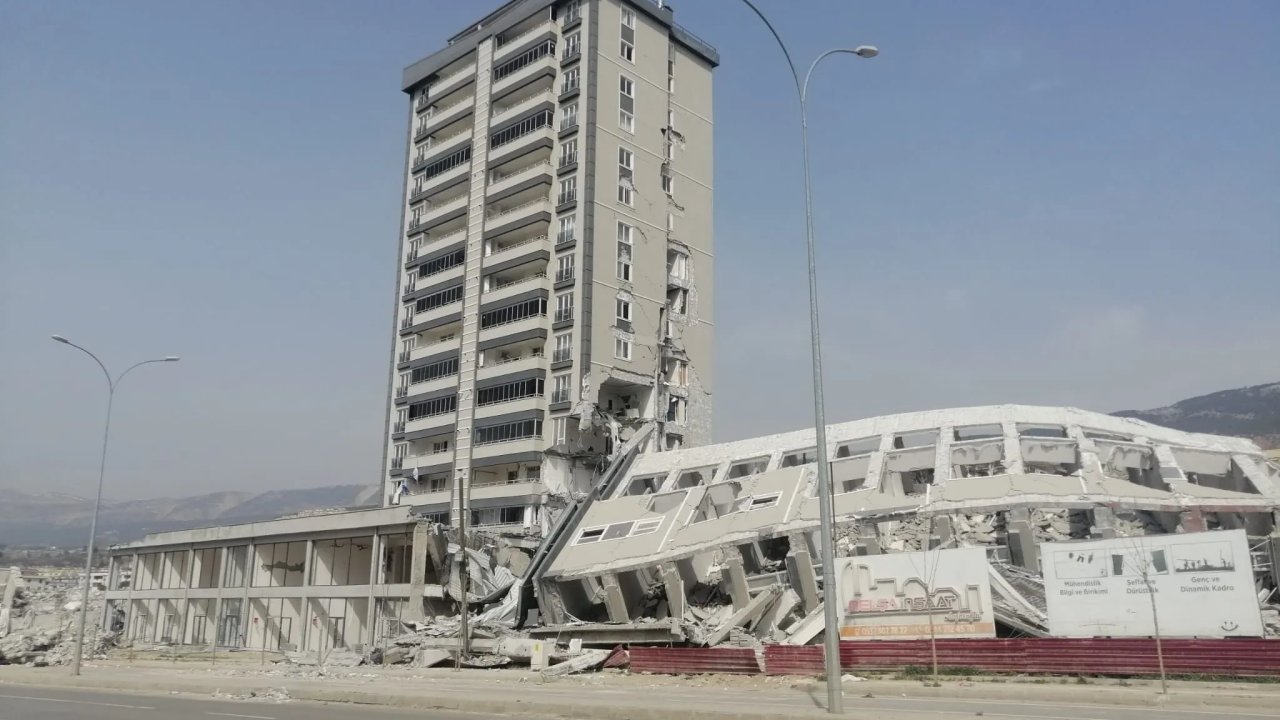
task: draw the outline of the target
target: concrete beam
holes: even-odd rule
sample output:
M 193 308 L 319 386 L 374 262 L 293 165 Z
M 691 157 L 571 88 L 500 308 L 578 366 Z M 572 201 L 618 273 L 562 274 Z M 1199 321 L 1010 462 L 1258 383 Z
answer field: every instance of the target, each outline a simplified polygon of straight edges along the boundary
M 782 593 L 782 586 L 775 585 L 760 593 L 745 606 L 737 611 L 723 624 L 706 637 L 706 644 L 711 647 L 722 642 L 734 628 L 754 622 L 762 616 L 765 611 Z

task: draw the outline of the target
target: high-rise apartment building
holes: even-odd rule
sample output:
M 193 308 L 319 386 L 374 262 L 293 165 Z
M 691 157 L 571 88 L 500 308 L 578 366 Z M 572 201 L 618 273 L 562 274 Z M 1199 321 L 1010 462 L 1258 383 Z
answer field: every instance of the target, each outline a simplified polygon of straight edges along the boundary
M 414 504 L 419 515 L 455 522 L 465 497 L 472 525 L 540 530 L 548 520 L 543 508 L 588 487 L 611 453 L 643 425 L 654 426 L 644 441 L 656 452 L 710 441 L 713 308 L 712 72 L 719 60 L 715 49 L 675 24 L 671 9 L 651 0 L 513 0 L 449 40 L 448 46 L 405 69 L 403 86 L 410 99 L 402 244 L 398 270 L 396 332 L 387 423 L 385 504 Z

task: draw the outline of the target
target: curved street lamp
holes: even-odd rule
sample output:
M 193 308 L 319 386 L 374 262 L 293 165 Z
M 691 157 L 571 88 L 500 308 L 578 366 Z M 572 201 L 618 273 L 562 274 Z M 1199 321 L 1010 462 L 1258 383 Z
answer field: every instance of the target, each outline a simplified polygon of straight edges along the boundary
M 867 45 L 829 50 L 816 57 L 802 79 L 786 45 L 768 18 L 749 0 L 741 0 L 768 28 L 783 53 L 794 80 L 799 99 L 804 177 L 806 240 L 808 268 L 812 371 L 814 391 L 814 408 L 820 518 L 820 550 L 823 561 L 823 581 L 825 668 L 829 713 L 841 713 L 843 709 L 839 652 L 839 635 L 833 539 L 834 509 L 827 453 L 820 332 L 811 185 L 811 168 L 807 127 L 807 102 L 809 81 L 817 65 L 827 57 L 838 54 L 848 54 L 867 59 L 876 57 L 880 53 L 876 47 Z
M 51 335 L 52 339 L 75 348 L 90 356 L 102 370 L 108 384 L 108 399 L 96 498 L 94 506 L 86 555 L 85 570 L 73 658 L 72 675 L 80 675 L 84 638 L 91 585 L 90 576 L 91 575 L 97 524 L 102 500 L 105 469 L 114 396 L 116 390 L 123 378 L 136 368 L 146 364 L 179 361 L 179 356 L 167 356 L 163 358 L 142 361 L 129 367 L 113 379 L 110 373 L 100 359 L 89 350 L 72 342 L 60 335 Z

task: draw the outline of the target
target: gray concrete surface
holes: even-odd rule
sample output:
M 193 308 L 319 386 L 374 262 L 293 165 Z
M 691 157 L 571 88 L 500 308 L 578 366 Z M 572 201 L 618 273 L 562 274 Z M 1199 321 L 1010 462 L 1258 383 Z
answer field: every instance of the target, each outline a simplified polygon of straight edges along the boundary
M 391 710 L 385 708 L 303 702 L 278 702 L 247 700 L 217 700 L 181 695 L 64 689 L 35 686 L 0 684 L 0 720 L 197 720 L 408 720 L 479 720 L 486 716 L 456 713 Z
M 15 719 L 6 709 L 8 696 L 35 697 L 50 692 L 73 692 L 76 687 L 92 691 L 162 692 L 156 700 L 204 702 L 229 695 L 242 696 L 284 688 L 294 701 L 278 705 L 254 701 L 231 702 L 231 714 L 287 720 L 330 717 L 303 710 L 302 716 L 255 711 L 267 708 L 290 714 L 293 707 L 310 708 L 306 700 L 348 704 L 335 716 L 360 718 L 370 704 L 413 713 L 385 717 L 450 718 L 553 716 L 597 720 L 663 720 L 676 717 L 697 720 L 743 720 L 751 718 L 821 718 L 825 687 L 814 679 L 749 676 L 706 676 L 684 677 L 607 672 L 548 679 L 524 670 L 454 671 L 446 669 L 377 668 L 330 669 L 322 674 L 316 669 L 226 662 L 215 667 L 205 664 L 144 661 L 131 665 L 103 661 L 87 666 L 81 678 L 57 668 L 0 667 L 0 720 L 28 720 L 27 706 Z M 1162 698 L 1151 681 L 1092 681 L 1088 684 L 1032 682 L 1006 678 L 996 682 L 944 680 L 940 688 L 927 687 L 919 681 L 876 679 L 845 684 L 847 718 L 905 720 L 943 720 L 957 716 L 1026 720 L 1243 720 L 1280 719 L 1280 684 L 1173 682 L 1170 695 Z M 118 720 L 110 715 L 66 714 L 43 717 Z M 161 707 L 151 702 L 123 702 L 128 705 Z

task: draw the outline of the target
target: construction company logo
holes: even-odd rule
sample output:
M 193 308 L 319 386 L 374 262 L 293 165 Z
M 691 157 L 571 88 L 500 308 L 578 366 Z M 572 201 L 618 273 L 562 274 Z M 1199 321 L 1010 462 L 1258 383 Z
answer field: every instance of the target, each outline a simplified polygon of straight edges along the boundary
M 840 634 L 847 638 L 914 638 L 936 636 L 965 637 L 992 637 L 995 630 L 989 599 L 989 585 L 985 587 L 985 560 L 971 572 L 947 573 L 948 577 L 934 577 L 932 584 L 915 569 L 906 554 L 900 554 L 900 560 L 880 555 L 873 561 L 849 559 L 842 569 L 841 578 L 843 620 Z

